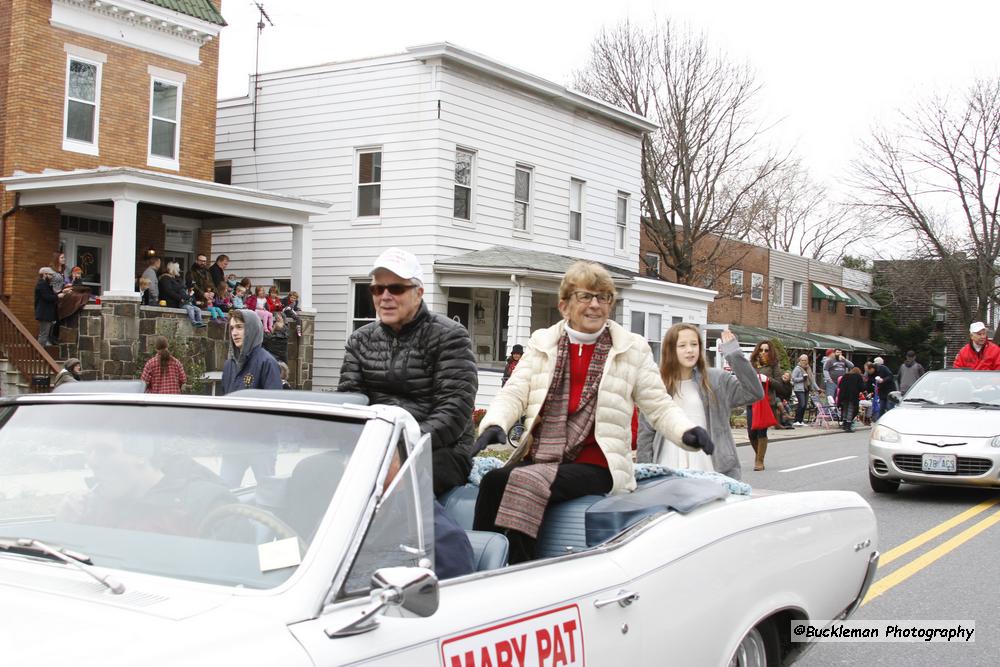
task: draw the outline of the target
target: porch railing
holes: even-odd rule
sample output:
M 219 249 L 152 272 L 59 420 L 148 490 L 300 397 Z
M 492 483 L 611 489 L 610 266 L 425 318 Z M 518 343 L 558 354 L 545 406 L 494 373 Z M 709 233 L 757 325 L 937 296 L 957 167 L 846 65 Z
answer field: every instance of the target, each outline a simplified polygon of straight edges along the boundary
M 51 376 L 61 371 L 58 363 L 49 355 L 45 349 L 3 302 L 0 300 L 0 351 L 20 374 L 27 383 L 29 393 L 49 392 L 50 388 Z

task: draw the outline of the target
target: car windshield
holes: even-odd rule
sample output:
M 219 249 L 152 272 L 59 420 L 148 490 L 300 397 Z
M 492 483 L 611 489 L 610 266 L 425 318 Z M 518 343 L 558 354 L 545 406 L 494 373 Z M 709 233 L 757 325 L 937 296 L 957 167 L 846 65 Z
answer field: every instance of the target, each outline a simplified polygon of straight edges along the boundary
M 94 565 L 224 585 L 270 589 L 293 574 L 326 511 L 365 425 L 364 421 L 215 407 L 75 403 L 7 405 L 0 408 L 0 538 L 33 539 L 88 555 Z
M 904 401 L 949 405 L 967 404 L 973 406 L 980 404 L 987 406 L 1000 406 L 1000 372 L 988 371 L 969 371 L 965 372 L 933 372 L 925 374 L 905 395 Z

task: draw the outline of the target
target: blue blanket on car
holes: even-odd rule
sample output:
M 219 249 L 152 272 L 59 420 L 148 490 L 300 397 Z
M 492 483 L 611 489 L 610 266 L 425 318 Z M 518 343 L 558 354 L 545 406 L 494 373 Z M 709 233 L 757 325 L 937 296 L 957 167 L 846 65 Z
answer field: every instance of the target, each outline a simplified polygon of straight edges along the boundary
M 681 469 L 674 469 L 658 464 L 643 463 L 635 465 L 635 476 L 637 481 L 661 477 L 679 477 L 711 480 L 722 485 L 732 494 L 737 495 L 750 495 L 752 489 L 749 484 L 715 472 Z M 473 462 L 473 467 L 468 479 L 471 484 L 478 486 L 484 475 L 495 469 L 503 467 L 506 462 L 496 457 L 474 457 Z

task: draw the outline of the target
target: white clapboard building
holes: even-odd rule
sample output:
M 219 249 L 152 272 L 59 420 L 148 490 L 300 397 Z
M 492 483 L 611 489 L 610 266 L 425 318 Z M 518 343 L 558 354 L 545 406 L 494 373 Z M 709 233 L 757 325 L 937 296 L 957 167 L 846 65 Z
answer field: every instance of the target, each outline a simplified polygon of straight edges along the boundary
M 614 318 L 656 344 L 673 321 L 705 323 L 714 292 L 639 277 L 640 138 L 655 126 L 643 118 L 452 44 L 442 43 L 410 48 L 399 54 L 261 74 L 247 96 L 218 102 L 217 173 L 229 175 L 233 184 L 333 202 L 328 212 L 312 219 L 313 305 L 317 312 L 314 387 L 336 387 L 345 342 L 353 329 L 375 319 L 366 276 L 375 257 L 389 245 L 413 251 L 425 266 L 427 305 L 467 325 L 481 370 L 478 404 L 483 406 L 497 390 L 506 354 L 512 344 L 526 342 L 531 331 L 557 321 L 557 289 L 561 275 L 575 258 L 601 262 L 610 269 L 621 292 Z M 230 270 L 257 283 L 284 285 L 292 263 L 288 230 L 263 228 L 215 233 L 212 252 L 231 256 Z

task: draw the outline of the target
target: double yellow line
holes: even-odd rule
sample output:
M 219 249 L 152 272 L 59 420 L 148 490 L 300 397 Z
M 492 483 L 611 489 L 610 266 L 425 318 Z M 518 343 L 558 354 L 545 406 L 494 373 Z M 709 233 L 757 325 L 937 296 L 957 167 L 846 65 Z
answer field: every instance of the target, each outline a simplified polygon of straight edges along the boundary
M 873 583 L 862 603 L 864 605 L 896 586 L 993 525 L 1000 522 L 1000 509 L 905 565 Z M 955 527 L 986 511 L 1000 503 L 1000 497 L 983 502 L 962 512 L 954 517 L 937 525 L 923 533 L 890 550 L 881 556 L 879 564 L 880 569 Z

